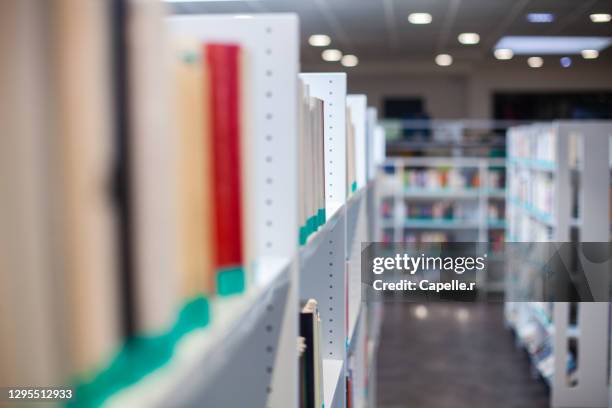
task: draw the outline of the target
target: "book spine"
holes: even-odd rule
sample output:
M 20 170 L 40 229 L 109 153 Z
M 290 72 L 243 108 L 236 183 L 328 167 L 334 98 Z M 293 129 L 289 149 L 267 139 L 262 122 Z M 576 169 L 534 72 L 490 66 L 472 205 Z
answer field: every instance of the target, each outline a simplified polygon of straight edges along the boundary
M 114 185 L 115 203 L 117 214 L 117 245 L 120 302 L 122 335 L 126 338 L 133 336 L 136 330 L 136 318 L 134 292 L 134 277 L 135 263 L 133 247 L 134 237 L 131 195 L 130 160 L 131 156 L 129 139 L 129 89 L 128 78 L 129 74 L 128 57 L 128 33 L 127 0 L 111 0 L 111 23 L 113 99 L 115 153 Z
M 129 134 L 131 174 L 133 185 L 131 194 L 134 231 L 135 269 L 135 289 L 137 329 L 140 334 L 155 335 L 165 333 L 176 320 L 176 311 L 180 301 L 179 292 L 179 249 L 177 244 L 179 229 L 178 201 L 176 193 L 178 184 L 178 140 L 173 131 L 170 113 L 170 72 L 166 71 L 167 64 L 160 64 L 160 58 L 168 58 L 163 17 L 163 4 L 151 0 L 129 1 L 129 42 L 130 130 Z
M 211 132 L 210 132 L 213 169 L 212 173 L 213 183 L 213 202 L 212 219 L 214 226 L 215 257 L 214 262 L 217 272 L 217 292 L 222 295 L 244 291 L 245 279 L 243 267 L 242 229 L 242 205 L 243 201 L 242 186 L 241 130 L 240 125 L 241 112 L 240 67 L 240 49 L 238 45 L 224 44 L 206 44 L 204 50 L 210 70 L 210 102 Z
M 180 200 L 181 216 L 180 224 L 182 289 L 183 296 L 188 299 L 203 295 L 208 295 L 214 292 L 212 256 L 210 232 L 212 228 L 207 221 L 210 210 L 210 184 L 211 172 L 208 168 L 210 164 L 209 138 L 206 128 L 208 113 L 205 109 L 204 99 L 208 94 L 208 87 L 204 80 L 206 73 L 202 58 L 200 43 L 195 40 L 179 40 L 175 46 L 176 101 L 177 125 L 180 142 L 180 167 L 181 175 L 177 192 Z
M 305 360 L 305 371 L 304 382 L 306 406 L 308 408 L 317 408 L 315 402 L 315 395 L 316 391 L 315 386 L 315 361 L 314 318 L 314 313 L 310 312 L 302 312 L 300 315 L 300 336 L 304 337 L 305 341 L 304 362 Z
M 62 0 L 57 2 L 54 17 L 57 30 L 54 37 L 56 46 L 54 55 L 57 120 L 57 186 L 62 195 L 58 238 L 62 240 L 62 256 L 68 291 L 66 298 L 68 308 L 72 372 L 81 374 L 93 369 L 107 360 L 120 344 L 120 315 L 117 305 L 119 300 L 117 279 L 119 275 L 116 263 L 116 216 L 110 200 L 108 187 L 112 178 L 113 151 L 111 98 L 109 78 L 110 56 L 108 52 L 109 10 L 107 6 L 95 1 Z

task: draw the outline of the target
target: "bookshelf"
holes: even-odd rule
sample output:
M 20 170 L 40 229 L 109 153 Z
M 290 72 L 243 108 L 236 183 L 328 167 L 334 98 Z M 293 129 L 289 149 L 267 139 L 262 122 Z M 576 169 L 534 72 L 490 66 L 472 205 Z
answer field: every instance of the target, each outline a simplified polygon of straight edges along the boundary
M 360 243 L 372 240 L 376 169 L 384 158 L 384 136 L 364 95 L 346 96 L 346 73 L 299 74 L 299 22 L 296 14 L 216 15 L 166 16 L 161 2 L 149 0 L 136 2 L 89 3 L 81 8 L 83 19 L 73 19 L 72 1 L 40 10 L 33 7 L 9 8 L 10 13 L 49 27 L 62 15 L 61 36 L 35 35 L 40 49 L 61 50 L 48 54 L 55 73 L 48 77 L 34 68 L 22 71 L 28 87 L 28 102 L 35 93 L 57 99 L 59 119 L 54 105 L 31 116 L 22 102 L 9 122 L 9 129 L 30 129 L 18 143 L 0 154 L 16 171 L 15 180 L 1 186 L 11 211 L 2 213 L 3 221 L 25 231 L 12 239 L 9 266 L 18 271 L 2 277 L 5 308 L 2 324 L 11 335 L 0 352 L 10 364 L 0 367 L 0 375 L 17 384 L 74 385 L 76 398 L 69 406 L 131 407 L 135 406 L 298 407 L 302 403 L 301 386 L 306 375 L 304 354 L 298 345 L 307 313 L 316 327 L 313 309 L 304 310 L 303 302 L 315 297 L 322 324 L 320 350 L 323 381 L 318 388 L 326 407 L 346 407 L 348 399 L 363 408 L 374 393 L 375 358 L 381 314 L 380 305 L 365 306 L 361 300 Z M 51 190 L 57 193 L 52 205 L 44 205 Z M 9 66 L 17 72 L 30 56 L 25 59 Z M 119 90 L 112 101 L 106 99 L 108 89 Z M 73 55 L 91 55 L 91 59 L 73 59 Z M 309 166 L 317 172 L 316 178 L 304 170 Z M 16 324 L 17 320 L 33 322 L 28 327 Z M 309 235 L 300 235 L 306 220 Z M 87 134 L 84 138 L 66 137 L 72 134 Z M 22 293 L 36 294 L 31 298 L 20 298 Z M 23 90 L 10 87 L 12 95 Z
M 464 120 L 416 119 L 384 119 L 381 123 L 386 130 L 388 144 L 387 148 L 389 156 L 409 156 L 415 154 L 422 154 L 428 156 L 449 157 L 482 157 L 491 156 L 502 157 L 505 147 L 504 133 L 507 128 L 522 122 L 516 121 L 468 119 Z
M 609 242 L 609 205 L 610 169 L 609 139 L 612 134 L 612 125 L 605 122 L 581 121 L 559 121 L 511 128 L 508 133 L 508 183 L 507 242 Z M 609 303 L 527 302 L 506 302 L 506 319 L 517 335 L 520 344 L 528 350 L 535 370 L 551 387 L 551 406 L 556 407 L 607 407 L 609 399 L 608 389 Z M 538 278 L 530 265 L 508 263 L 506 290 L 509 298 L 524 289 L 521 282 L 536 282 Z M 603 285 L 602 289 L 607 299 L 607 286 Z M 535 349 L 548 351 L 534 354 Z
M 378 240 L 382 242 L 433 242 L 438 241 L 503 243 L 505 224 L 505 174 L 506 160 L 501 158 L 418 157 L 387 159 L 381 170 L 379 184 L 381 208 L 378 213 L 380 224 Z M 503 290 L 503 278 L 497 269 L 492 266 L 486 276 L 478 277 L 488 292 L 499 292 Z
M 178 37 L 194 37 L 203 42 L 221 41 L 241 44 L 249 67 L 244 71 L 245 105 L 249 111 L 248 133 L 246 150 L 253 159 L 246 160 L 247 211 L 249 252 L 251 279 L 244 294 L 211 300 L 211 325 L 190 333 L 178 343 L 170 361 L 135 384 L 111 397 L 106 404 L 111 407 L 134 406 L 190 406 L 202 401 L 217 406 L 297 406 L 297 378 L 286 373 L 297 373 L 296 349 L 298 306 L 296 284 L 298 269 L 297 257 L 298 240 L 288 238 L 297 235 L 297 154 L 297 79 L 299 62 L 298 21 L 296 15 L 280 14 L 241 19 L 230 15 L 168 17 L 167 28 L 171 35 Z M 229 392 L 244 375 L 252 380 L 241 383 L 240 392 Z
M 385 137 L 367 120 L 376 120 L 375 112 L 368 113 L 365 95 L 347 99 L 345 73 L 298 74 L 298 20 L 293 14 L 258 15 L 246 19 L 228 15 L 171 17 L 167 19 L 168 30 L 174 36 L 195 36 L 202 41 L 222 41 L 240 44 L 249 67 L 245 74 L 245 104 L 253 113 L 249 117 L 248 150 L 255 159 L 247 161 L 247 199 L 255 205 L 248 206 L 249 233 L 252 279 L 244 294 L 211 300 L 211 323 L 203 329 L 192 332 L 180 340 L 169 362 L 134 384 L 112 395 L 104 405 L 111 407 L 138 406 L 192 406 L 204 401 L 212 406 L 298 407 L 298 359 L 296 347 L 299 305 L 311 297 L 317 299 L 321 322 L 321 340 L 324 402 L 326 407 L 345 407 L 347 402 L 347 378 L 351 378 L 352 390 L 357 407 L 366 407 L 366 378 L 373 374 L 365 372 L 366 366 L 374 366 L 380 313 L 367 312 L 361 301 L 360 243 L 369 239 L 368 216 L 374 182 L 368 178 L 367 164 L 377 167 Z M 297 191 L 297 98 L 298 78 L 308 86 L 310 96 L 321 99 L 325 109 L 324 149 L 326 221 L 298 248 Z M 347 185 L 347 106 L 350 110 L 355 134 L 356 186 Z M 239 378 L 251 379 L 241 383 L 239 392 L 231 392 Z M 369 144 L 378 146 L 376 158 Z M 373 378 L 367 382 L 371 388 L 375 382 Z
M 368 120 L 376 120 L 375 112 L 367 113 L 367 101 L 364 95 L 346 96 L 346 75 L 333 73 L 310 73 L 300 75 L 312 95 L 323 100 L 327 109 L 325 118 L 329 120 L 324 129 L 325 144 L 326 206 L 327 222 L 300 250 L 300 299 L 318 298 L 322 327 L 322 346 L 325 407 L 345 407 L 347 403 L 347 388 L 346 377 L 351 378 L 351 391 L 356 407 L 366 407 L 366 364 L 365 341 L 375 340 L 378 335 L 376 330 L 367 331 L 369 327 L 367 310 L 361 299 L 361 242 L 371 241 L 368 225 L 374 198 L 374 182 L 369 180 L 366 164 L 371 161 L 374 167 L 381 159 L 379 150 L 376 157 L 373 149 L 368 149 L 367 145 L 380 145 L 383 134 L 374 134 L 375 127 Z M 351 108 L 351 118 L 355 129 L 357 174 L 355 191 L 346 184 L 346 106 Z

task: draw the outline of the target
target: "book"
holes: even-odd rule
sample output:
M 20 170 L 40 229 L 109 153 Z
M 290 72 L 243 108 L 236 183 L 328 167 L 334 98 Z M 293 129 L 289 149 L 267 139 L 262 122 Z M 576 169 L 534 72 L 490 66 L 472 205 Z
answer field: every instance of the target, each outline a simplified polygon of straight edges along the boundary
M 56 2 L 52 15 L 54 30 L 51 60 L 55 93 L 55 146 L 52 151 L 55 156 L 51 161 L 55 167 L 54 191 L 59 197 L 57 219 L 59 244 L 66 288 L 65 298 L 67 319 L 68 342 L 71 352 L 71 374 L 88 374 L 106 363 L 121 343 L 121 321 L 116 240 L 117 236 L 117 221 L 110 193 L 113 172 L 114 156 L 111 99 L 109 33 L 110 29 L 109 8 L 96 0 L 62 0 Z
M 349 196 L 357 189 L 356 178 L 355 138 L 355 130 L 352 121 L 351 109 L 347 106 L 346 111 L 346 156 L 346 174 L 347 192 L 347 196 Z
M 306 185 L 306 145 L 305 141 L 306 135 L 306 125 L 308 118 L 308 86 L 300 79 L 298 79 L 298 156 L 298 223 L 299 227 L 298 236 L 298 241 L 300 245 L 305 244 L 308 235 L 307 226 Z
M 299 241 L 302 245 L 306 242 L 309 236 L 325 223 L 325 176 L 324 141 L 324 101 L 318 98 L 310 97 L 308 87 L 304 85 L 301 89 L 299 117 L 299 160 L 298 164 L 299 182 L 299 218 L 301 227 Z
M 65 281 L 61 263 L 60 244 L 61 232 L 56 226 L 59 220 L 57 202 L 58 194 L 50 194 L 57 181 L 54 156 L 56 135 L 52 118 L 55 99 L 49 69 L 48 51 L 53 47 L 53 35 L 49 30 L 48 5 L 32 0 L 0 2 L 0 78 L 0 194 L 2 201 L 0 212 L 0 332 L 0 381 L 3 386 L 38 385 L 61 385 L 69 373 L 67 369 L 71 366 L 70 350 L 67 344 L 68 318 L 62 294 L 70 292 L 62 285 Z
M 303 307 L 300 316 L 300 336 L 304 338 L 305 349 L 304 350 L 304 368 L 300 387 L 304 386 L 305 402 L 304 408 L 317 408 L 323 406 L 323 374 L 322 369 L 321 336 L 321 324 L 316 300 L 310 298 Z
M 321 225 L 325 223 L 325 176 L 324 143 L 324 128 L 325 124 L 324 105 L 324 101 L 317 98 L 313 98 L 314 110 L 314 131 L 315 148 L 313 153 L 315 162 L 315 168 L 316 180 L 315 184 L 316 188 L 315 193 L 316 197 L 315 212 L 314 216 L 317 218 L 317 226 Z
M 301 336 L 298 336 L 298 341 L 297 345 L 298 353 L 299 386 L 299 403 L 299 408 L 306 408 L 308 401 L 306 395 L 306 386 L 305 382 L 306 370 L 305 351 L 306 349 L 305 338 Z
M 214 226 L 214 263 L 217 273 L 217 292 L 222 295 L 243 292 L 245 285 L 243 242 L 243 191 L 241 121 L 241 50 L 238 45 L 229 44 L 210 43 L 203 45 L 209 70 L 210 91 L 208 104 L 210 111 L 210 129 L 212 164 L 213 195 L 211 220 Z
M 207 66 L 204 62 L 201 43 L 195 39 L 176 39 L 174 46 L 176 117 L 179 142 L 180 184 L 177 192 L 180 202 L 180 244 L 181 252 L 182 292 L 187 299 L 202 295 L 208 296 L 215 292 L 213 253 L 212 225 L 208 222 L 211 211 L 212 192 L 211 139 L 209 132 L 209 113 L 207 105 L 210 85 L 206 79 L 208 72 Z
M 137 329 L 140 334 L 157 335 L 168 331 L 176 319 L 176 311 L 180 304 L 180 284 L 178 236 L 180 223 L 177 198 L 179 169 L 178 160 L 179 147 L 177 135 L 173 131 L 171 112 L 171 80 L 169 48 L 165 31 L 163 3 L 153 0 L 129 1 L 128 14 L 129 18 L 128 37 L 129 73 L 128 77 L 130 126 L 129 130 L 131 177 L 133 187 L 131 191 L 134 235 L 135 277 L 134 293 L 136 301 L 136 311 Z

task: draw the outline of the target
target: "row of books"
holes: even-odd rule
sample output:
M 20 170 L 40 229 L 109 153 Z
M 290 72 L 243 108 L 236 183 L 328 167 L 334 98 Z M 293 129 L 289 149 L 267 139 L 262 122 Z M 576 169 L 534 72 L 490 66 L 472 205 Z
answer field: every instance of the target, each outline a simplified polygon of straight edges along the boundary
M 159 1 L 100 2 L 93 0 L 59 0 L 42 8 L 30 1 L 2 3 L 2 17 L 21 23 L 5 26 L 9 38 L 24 52 L 1 63 L 15 78 L 7 95 L 19 103 L 3 105 L 8 133 L 15 136 L 0 148 L 1 162 L 9 164 L 15 178 L 2 189 L 8 208 L 2 215 L 13 224 L 11 230 L 24 232 L 15 237 L 2 287 L 13 288 L 2 313 L 2 335 L 0 384 L 61 385 L 77 377 L 78 404 L 95 404 L 107 391 L 131 384 L 168 359 L 177 340 L 188 331 L 209 324 L 208 299 L 243 292 L 250 279 L 245 268 L 248 250 L 244 212 L 248 198 L 244 183 L 248 129 L 244 126 L 245 109 L 242 73 L 249 56 L 239 44 L 208 42 L 192 38 L 170 38 L 164 28 L 164 9 Z M 3 56 L 14 54 L 14 50 L 2 49 Z M 39 322 L 23 326 L 16 321 Z
M 546 225 L 538 222 L 534 222 L 533 218 L 525 215 L 524 211 L 525 210 L 514 205 L 509 205 L 506 210 L 508 241 L 529 242 L 547 242 L 553 239 L 554 230 L 550 225 Z
M 431 232 L 429 231 L 417 232 L 406 229 L 404 232 L 403 243 L 442 243 L 453 242 L 453 238 L 452 234 L 445 232 Z
M 325 209 L 325 171 L 324 138 L 325 114 L 324 102 L 320 99 L 309 96 L 309 87 L 300 80 L 299 97 L 300 101 L 299 108 L 299 148 L 302 153 L 299 158 L 299 220 L 300 224 L 299 241 L 301 245 L 305 244 L 309 236 L 325 223 L 326 216 Z
M 554 344 L 554 338 L 551 330 L 553 323 L 551 318 L 552 314 L 552 310 L 551 303 L 545 302 L 529 302 L 520 306 L 520 311 L 524 316 L 518 319 L 514 322 L 514 326 L 523 345 L 529 354 L 532 363 L 541 377 L 550 385 L 553 378 L 555 365 Z M 566 365 L 568 384 L 570 386 L 574 386 L 578 383 L 577 372 L 577 365 L 575 356 L 577 349 L 577 342 L 573 339 L 568 340 L 568 349 Z M 570 311 L 575 314 L 576 304 L 571 304 Z
M 457 203 L 441 201 L 431 203 L 409 202 L 405 202 L 405 215 L 407 219 L 416 220 L 435 220 L 474 221 L 478 220 L 477 208 L 461 203 Z
M 430 168 L 426 169 L 412 168 L 405 168 L 403 176 L 404 188 L 411 189 L 417 188 L 422 189 L 475 189 L 481 187 L 492 189 L 502 189 L 505 185 L 505 170 L 499 170 L 489 169 L 486 180 L 480 180 L 481 174 L 478 169 L 470 168 Z
M 0 53 L 15 56 L 0 60 L 3 134 L 17 136 L 0 140 L 0 161 L 10 172 L 2 172 L 3 209 L 0 213 L 3 265 L 9 273 L 0 275 L 0 332 L 10 334 L 0 338 L 0 385 L 76 385 L 76 406 L 100 405 L 110 394 L 136 382 L 171 358 L 175 345 L 187 332 L 206 326 L 213 318 L 210 299 L 243 293 L 255 279 L 250 268 L 256 243 L 251 232 L 256 221 L 248 216 L 255 205 L 249 176 L 253 166 L 253 133 L 249 120 L 253 110 L 246 73 L 251 69 L 255 52 L 239 43 L 173 35 L 165 29 L 163 3 L 156 0 L 55 0 L 42 7 L 34 0 L 0 3 L 1 31 Z M 312 231 L 325 222 L 324 103 L 302 86 L 298 102 L 298 211 L 301 230 L 286 240 L 304 243 Z M 347 191 L 355 190 L 357 163 L 354 118 L 349 109 L 346 131 Z M 314 382 L 316 408 L 323 402 L 320 364 Z
M 526 205 L 538 212 L 546 214 L 552 214 L 554 206 L 554 181 L 550 174 L 541 172 L 531 173 L 522 169 L 517 170 L 511 170 L 513 173 L 509 187 L 512 194 L 512 198 L 521 204 Z
M 406 168 L 404 171 L 404 186 L 409 189 L 412 188 L 438 189 L 445 188 L 452 189 L 477 188 L 481 185 L 480 172 L 476 169 L 467 168 L 437 169 L 426 169 Z
M 513 158 L 533 160 L 539 160 L 553 163 L 556 159 L 556 134 L 554 126 L 548 125 L 542 125 L 540 126 L 520 126 L 509 129 L 508 134 L 508 153 L 509 157 Z
M 430 203 L 406 203 L 406 217 L 413 219 L 445 219 L 468 218 L 472 217 L 473 213 L 471 210 L 465 210 L 465 206 L 457 203 L 453 203 L 445 201 L 438 201 Z M 487 219 L 491 222 L 502 222 L 505 218 L 505 206 L 503 202 L 489 202 L 487 205 Z M 388 220 L 394 219 L 395 199 L 388 197 L 382 199 L 380 209 L 382 218 Z M 466 212 L 469 216 L 465 216 Z

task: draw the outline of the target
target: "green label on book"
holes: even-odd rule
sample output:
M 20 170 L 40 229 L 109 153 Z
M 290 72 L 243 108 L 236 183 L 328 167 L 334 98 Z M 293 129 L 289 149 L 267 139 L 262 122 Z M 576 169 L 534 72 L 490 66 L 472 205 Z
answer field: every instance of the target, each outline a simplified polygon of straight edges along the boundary
M 178 313 L 178 318 L 174 325 L 167 333 L 151 336 L 140 335 L 127 339 L 121 348 L 107 366 L 103 367 L 97 372 L 87 375 L 72 381 L 76 383 L 75 392 L 75 399 L 67 403 L 67 407 L 99 407 L 113 394 L 136 383 L 146 375 L 167 363 L 171 358 L 176 344 L 184 335 L 193 330 L 204 327 L 209 324 L 210 318 L 209 300 L 203 295 L 199 295 L 185 303 Z
M 233 268 L 220 269 L 217 274 L 217 293 L 222 296 L 230 295 L 234 294 L 241 293 L 245 290 L 245 274 L 242 267 L 237 267 Z
M 326 218 L 325 209 L 323 208 L 321 209 L 319 209 L 317 215 L 318 221 L 320 226 L 325 224 L 326 220 Z
M 304 245 L 306 243 L 308 236 L 308 232 L 306 224 L 305 226 L 300 227 L 299 232 L 299 243 L 300 245 Z
M 194 329 L 205 327 L 210 322 L 210 308 L 208 299 L 203 296 L 197 296 L 186 303 L 181 309 L 176 323 L 172 331 L 173 337 L 177 340 L 185 334 Z

